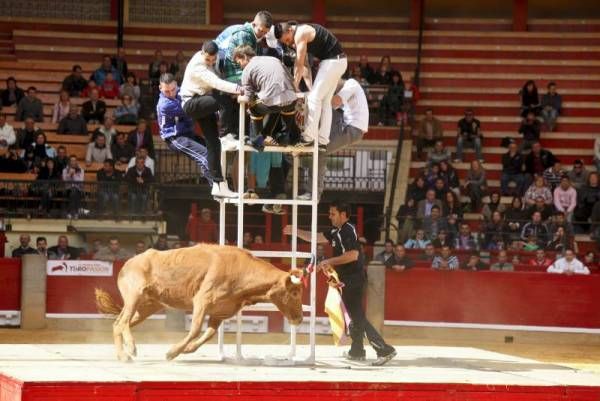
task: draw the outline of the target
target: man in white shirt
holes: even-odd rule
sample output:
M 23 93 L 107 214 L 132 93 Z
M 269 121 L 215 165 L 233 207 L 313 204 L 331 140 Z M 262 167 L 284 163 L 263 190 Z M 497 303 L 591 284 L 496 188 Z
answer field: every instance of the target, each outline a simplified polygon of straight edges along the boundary
M 0 113 L 0 141 L 6 141 L 6 143 L 10 148 L 15 144 L 16 140 L 16 136 L 14 130 L 12 126 L 6 123 L 6 116 L 4 113 Z
M 554 273 L 570 275 L 577 274 L 590 275 L 590 270 L 585 266 L 576 258 L 574 253 L 572 249 L 566 249 L 564 253 L 564 257 L 556 260 L 547 270 L 548 273 Z
M 367 99 L 363 89 L 355 79 L 342 80 L 338 82 L 337 92 L 332 99 L 332 106 L 334 110 L 329 143 L 325 154 L 319 154 L 318 159 L 318 197 L 320 198 L 324 188 L 324 178 L 326 170 L 327 157 L 355 143 L 360 141 L 368 130 L 369 120 L 369 109 Z M 311 200 L 312 182 L 312 172 L 307 184 L 306 193 L 299 196 L 299 199 L 307 200 Z
M 149 156 L 148 151 L 147 149 L 142 147 L 137 151 L 135 156 L 131 158 L 128 164 L 127 169 L 134 167 L 136 162 L 137 157 L 143 157 L 144 159 L 144 165 L 151 170 L 153 176 L 155 173 L 155 163 L 153 159 Z
M 208 167 L 215 182 L 219 182 L 220 191 L 229 195 L 235 195 L 227 188 L 227 183 L 223 178 L 220 161 L 221 145 L 219 138 L 217 119 L 217 112 L 220 106 L 213 94 L 213 89 L 230 94 L 241 95 L 243 91 L 240 85 L 223 80 L 218 76 L 214 67 L 216 62 L 218 50 L 216 43 L 209 41 L 204 43 L 202 50 L 196 53 L 188 63 L 185 71 L 183 81 L 179 92 L 182 100 L 182 108 L 186 114 L 199 123 L 205 138 L 208 155 Z

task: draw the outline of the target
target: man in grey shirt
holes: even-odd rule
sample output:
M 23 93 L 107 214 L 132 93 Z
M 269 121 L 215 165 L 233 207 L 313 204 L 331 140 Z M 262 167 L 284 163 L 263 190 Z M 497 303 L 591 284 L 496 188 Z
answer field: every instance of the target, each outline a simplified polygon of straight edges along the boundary
M 283 65 L 279 59 L 268 56 L 256 56 L 255 51 L 249 46 L 239 46 L 234 51 L 233 58 L 243 69 L 241 81 L 245 96 L 248 100 L 252 124 L 251 135 L 252 144 L 259 149 L 266 145 L 286 145 L 298 139 L 298 130 L 295 119 L 296 111 L 295 107 L 297 99 L 291 75 Z M 279 135 L 273 133 L 280 115 L 285 126 L 285 131 Z M 269 114 L 269 121 L 267 126 L 263 125 L 263 120 Z

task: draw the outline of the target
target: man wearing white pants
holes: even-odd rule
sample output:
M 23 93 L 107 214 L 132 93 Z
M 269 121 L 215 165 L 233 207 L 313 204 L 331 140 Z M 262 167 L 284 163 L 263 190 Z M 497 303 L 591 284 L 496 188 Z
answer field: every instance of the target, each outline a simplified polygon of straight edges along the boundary
M 300 146 L 311 146 L 316 139 L 320 148 L 324 151 L 329 142 L 332 119 L 331 102 L 338 82 L 347 69 L 347 59 L 340 43 L 330 31 L 318 24 L 305 24 L 299 25 L 293 21 L 277 24 L 274 29 L 275 37 L 282 43 L 289 47 L 296 47 L 296 56 L 294 76 L 294 81 L 297 91 L 304 72 L 307 52 L 320 60 L 319 68 L 308 96 L 308 117 Z

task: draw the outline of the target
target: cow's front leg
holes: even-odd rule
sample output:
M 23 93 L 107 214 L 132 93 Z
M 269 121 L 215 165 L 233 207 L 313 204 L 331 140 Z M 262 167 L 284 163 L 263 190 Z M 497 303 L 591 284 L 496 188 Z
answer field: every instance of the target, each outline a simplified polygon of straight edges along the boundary
M 166 355 L 166 360 L 171 360 L 178 356 L 192 340 L 199 336 L 204 318 L 206 309 L 204 298 L 196 295 L 193 301 L 193 307 L 191 327 L 189 332 L 183 340 L 172 346 Z
M 206 330 L 201 337 L 196 339 L 192 341 L 187 345 L 183 351 L 183 353 L 192 353 L 196 351 L 199 347 L 208 341 L 213 337 L 221 323 L 223 319 L 216 318 L 211 316 L 208 322 L 208 326 Z

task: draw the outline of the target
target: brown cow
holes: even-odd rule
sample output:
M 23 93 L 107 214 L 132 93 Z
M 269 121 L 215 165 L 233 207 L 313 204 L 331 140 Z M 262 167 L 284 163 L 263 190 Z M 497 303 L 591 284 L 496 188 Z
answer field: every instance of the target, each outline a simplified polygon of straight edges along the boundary
M 124 307 L 117 306 L 107 292 L 96 289 L 97 308 L 101 313 L 118 315 L 113 327 L 114 340 L 119 361 L 130 361 L 132 356 L 136 356 L 136 349 L 130 328 L 140 323 L 151 315 L 165 307 L 187 310 L 192 310 L 192 324 L 189 332 L 183 340 L 172 346 L 166 356 L 167 360 L 171 360 L 181 353 L 192 353 L 213 336 L 223 320 L 234 316 L 243 306 L 263 302 L 272 302 L 292 324 L 297 325 L 302 322 L 302 286 L 298 277 L 302 272 L 284 272 L 271 264 L 255 257 L 245 250 L 229 246 L 202 244 L 193 247 L 164 251 L 148 250 L 128 260 L 119 273 L 117 285 L 124 301 Z M 205 315 L 209 315 L 208 326 L 203 335 L 199 337 Z

